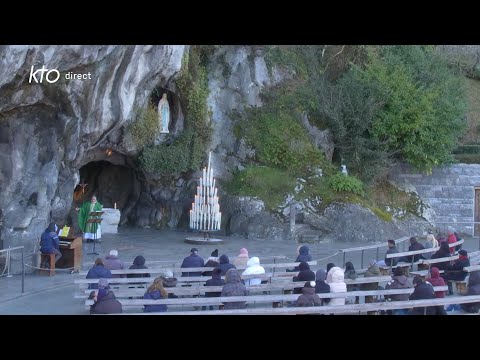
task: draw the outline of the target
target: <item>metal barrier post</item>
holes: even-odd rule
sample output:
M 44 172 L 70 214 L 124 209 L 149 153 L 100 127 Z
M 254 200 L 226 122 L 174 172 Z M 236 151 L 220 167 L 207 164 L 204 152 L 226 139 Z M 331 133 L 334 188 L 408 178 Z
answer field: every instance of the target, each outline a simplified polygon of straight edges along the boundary
M 7 260 L 8 268 L 7 277 L 12 277 L 11 273 L 10 275 L 11 261 L 11 254 L 9 249 L 10 249 L 10 245 L 8 250 L 7 253 Z
M 363 269 L 363 262 L 364 258 L 363 260 L 364 254 L 364 250 L 362 250 L 361 261 L 361 269 Z
M 376 250 L 376 259 L 378 262 L 379 258 L 379 247 L 377 247 Z
M 24 292 L 24 288 L 25 272 L 24 255 L 24 249 L 22 246 L 21 253 L 22 269 L 22 295 Z
M 346 254 L 347 253 L 343 252 L 343 267 L 345 267 L 345 260 Z

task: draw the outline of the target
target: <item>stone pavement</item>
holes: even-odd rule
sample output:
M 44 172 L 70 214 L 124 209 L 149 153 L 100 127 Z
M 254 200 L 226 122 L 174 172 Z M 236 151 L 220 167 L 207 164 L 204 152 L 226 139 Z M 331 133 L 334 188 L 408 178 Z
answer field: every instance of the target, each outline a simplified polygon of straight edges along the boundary
M 127 268 L 131 265 L 135 256 L 142 255 L 146 258 L 146 266 L 151 261 L 164 260 L 170 262 L 180 261 L 189 254 L 189 250 L 193 247 L 197 247 L 201 256 L 205 259 L 218 247 L 219 255 L 226 253 L 231 259 L 237 255 L 240 248 L 245 246 L 249 251 L 249 255 L 262 257 L 274 255 L 284 255 L 290 258 L 289 262 L 295 260 L 297 243 L 290 241 L 265 241 L 239 238 L 235 237 L 219 237 L 226 240 L 224 244 L 213 246 L 205 245 L 199 246 L 184 243 L 184 238 L 193 234 L 186 232 L 162 231 L 143 229 L 121 228 L 118 234 L 104 234 L 101 243 L 96 245 L 96 250 L 100 255 L 87 255 L 93 250 L 93 243 L 83 244 L 83 255 L 84 270 L 88 269 L 97 256 L 103 257 L 112 249 L 118 250 L 120 259 L 124 262 Z M 65 271 L 58 270 L 56 275 L 52 277 L 34 274 L 28 274 L 25 278 L 25 294 L 21 294 L 21 275 L 16 274 L 11 278 L 0 277 L 0 314 L 87 314 L 88 312 L 84 307 L 82 299 L 74 299 L 74 290 L 73 280 L 79 276 Z M 307 244 L 314 260 L 327 257 L 342 248 L 361 246 L 361 244 L 335 243 L 319 243 L 315 244 Z M 346 261 L 352 261 L 356 268 L 361 268 L 361 256 L 360 252 L 347 254 Z M 343 253 L 318 262 L 323 267 L 329 262 L 342 265 L 343 259 Z M 468 251 L 478 250 L 478 240 L 466 239 L 463 247 Z M 365 251 L 363 267 L 367 267 L 369 261 L 376 257 L 376 250 Z M 386 248 L 380 248 L 379 257 L 383 258 Z

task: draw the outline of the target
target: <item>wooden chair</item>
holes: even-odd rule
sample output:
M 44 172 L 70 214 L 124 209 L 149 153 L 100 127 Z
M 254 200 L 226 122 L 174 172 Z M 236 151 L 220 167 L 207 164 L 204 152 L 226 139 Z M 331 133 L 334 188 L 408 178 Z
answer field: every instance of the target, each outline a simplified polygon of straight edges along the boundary
M 39 271 L 42 275 L 44 271 L 46 274 L 47 270 L 50 277 L 51 276 L 55 275 L 55 254 L 43 254 L 42 252 L 41 256 L 41 260 L 40 265 L 41 267 L 44 263 L 48 263 L 49 264 L 49 268 L 41 268 Z

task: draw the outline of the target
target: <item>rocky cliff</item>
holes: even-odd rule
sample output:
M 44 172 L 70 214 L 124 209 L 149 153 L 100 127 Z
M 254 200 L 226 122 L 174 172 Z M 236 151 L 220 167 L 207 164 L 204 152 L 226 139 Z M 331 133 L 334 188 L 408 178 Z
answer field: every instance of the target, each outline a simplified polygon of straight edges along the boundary
M 132 141 L 128 128 L 138 107 L 143 107 L 151 100 L 154 90 L 168 93 L 171 99 L 172 121 L 169 129 L 174 138 L 183 132 L 185 110 L 175 82 L 182 67 L 182 60 L 189 49 L 184 46 L 0 46 L 0 247 L 26 245 L 29 251 L 50 220 L 62 224 L 76 222 L 75 204 L 95 191 L 105 207 L 113 207 L 115 202 L 122 212 L 121 224 L 162 228 L 186 228 L 188 210 L 193 197 L 198 171 L 163 177 L 144 172 L 138 165 L 137 158 L 142 149 Z M 260 92 L 292 75 L 277 66 L 268 71 L 261 47 L 248 46 L 222 46 L 215 49 L 208 66 L 208 105 L 213 133 L 207 150 L 213 150 L 212 159 L 218 180 L 229 180 L 234 171 L 243 169 L 246 160 L 254 156 L 256 151 L 234 136 L 232 110 L 241 111 L 248 106 L 262 106 Z M 227 233 L 237 233 L 256 238 L 284 238 L 290 236 L 289 212 L 287 204 L 275 214 L 266 211 L 260 199 L 230 197 L 220 188 L 221 205 L 224 210 L 223 227 Z M 299 221 L 316 233 L 318 238 L 341 236 L 342 231 L 350 233 L 344 240 L 355 238 L 355 226 L 348 221 L 334 221 L 348 212 L 339 211 L 337 207 L 320 215 L 304 204 L 295 204 Z M 334 151 L 330 131 L 318 129 L 305 117 L 303 121 L 314 145 L 323 151 L 330 161 Z M 61 76 L 58 81 L 50 83 L 55 73 L 37 83 L 40 73 L 32 80 L 31 72 L 43 67 L 58 70 Z M 388 234 L 381 231 L 370 237 L 362 236 L 357 238 L 369 241 L 384 240 L 384 236 L 394 237 L 401 227 L 388 223 Z M 377 228 L 383 224 L 369 211 L 360 219 L 371 218 Z M 86 194 L 80 194 L 80 182 L 87 183 Z M 71 79 L 73 74 L 84 75 L 82 79 Z M 160 137 L 155 144 L 172 140 Z M 329 218 L 336 224 L 325 226 Z M 321 219 L 308 222 L 313 216 Z M 368 232 L 368 227 L 359 231 Z

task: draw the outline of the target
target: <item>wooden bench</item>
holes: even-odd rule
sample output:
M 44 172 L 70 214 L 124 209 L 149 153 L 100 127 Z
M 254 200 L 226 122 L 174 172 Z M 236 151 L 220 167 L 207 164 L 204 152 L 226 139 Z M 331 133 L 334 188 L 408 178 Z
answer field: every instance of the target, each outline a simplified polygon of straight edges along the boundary
M 480 302 L 480 295 L 473 295 L 471 296 L 452 296 L 448 297 L 423 300 L 418 300 L 396 301 L 375 303 L 359 304 L 354 304 L 339 306 L 332 305 L 311 307 L 261 308 L 253 308 L 229 310 L 190 311 L 170 311 L 159 313 L 136 313 L 136 315 L 288 315 L 311 314 L 357 314 L 398 309 L 410 309 L 418 307 L 444 306 L 454 304 L 460 304 Z
M 41 253 L 40 266 L 42 266 L 46 261 L 48 264 L 49 268 L 40 268 L 39 271 L 40 274 L 44 274 L 48 273 L 49 276 L 54 276 L 55 274 L 55 254 L 45 254 Z
M 185 298 L 165 299 L 154 300 L 150 299 L 117 299 L 125 307 L 142 307 L 146 305 L 159 305 L 161 304 L 173 306 L 200 306 L 221 305 L 228 302 L 243 302 L 252 304 L 263 303 L 271 304 L 274 308 L 282 306 L 286 302 L 292 302 L 297 300 L 300 294 L 293 294 L 289 295 L 256 295 L 242 296 L 220 297 Z M 316 294 L 321 298 L 339 298 L 351 296 L 372 296 L 404 294 L 410 294 L 414 291 L 413 287 L 408 289 L 375 290 L 369 291 L 358 291 L 342 293 L 326 293 Z M 444 291 L 448 290 L 447 285 L 433 288 L 437 291 Z M 86 299 L 85 306 L 88 307 L 93 304 L 93 300 Z
M 173 268 L 169 268 L 153 267 L 154 268 L 142 269 L 133 269 L 111 270 L 112 275 L 142 274 L 151 274 L 151 275 L 164 273 L 167 269 L 175 274 L 195 272 L 204 272 L 213 271 L 214 267 L 183 268 L 177 267 Z M 299 265 L 299 261 L 294 263 L 287 263 L 265 264 L 260 264 L 265 270 L 270 269 L 293 268 Z M 317 261 L 311 261 L 307 263 L 311 266 L 317 265 Z M 238 267 L 237 269 L 240 273 L 244 271 L 247 267 Z M 80 271 L 78 275 L 87 275 L 88 271 Z M 276 276 L 278 273 L 282 274 L 282 272 L 274 272 Z M 285 272 L 291 274 L 295 272 Z

